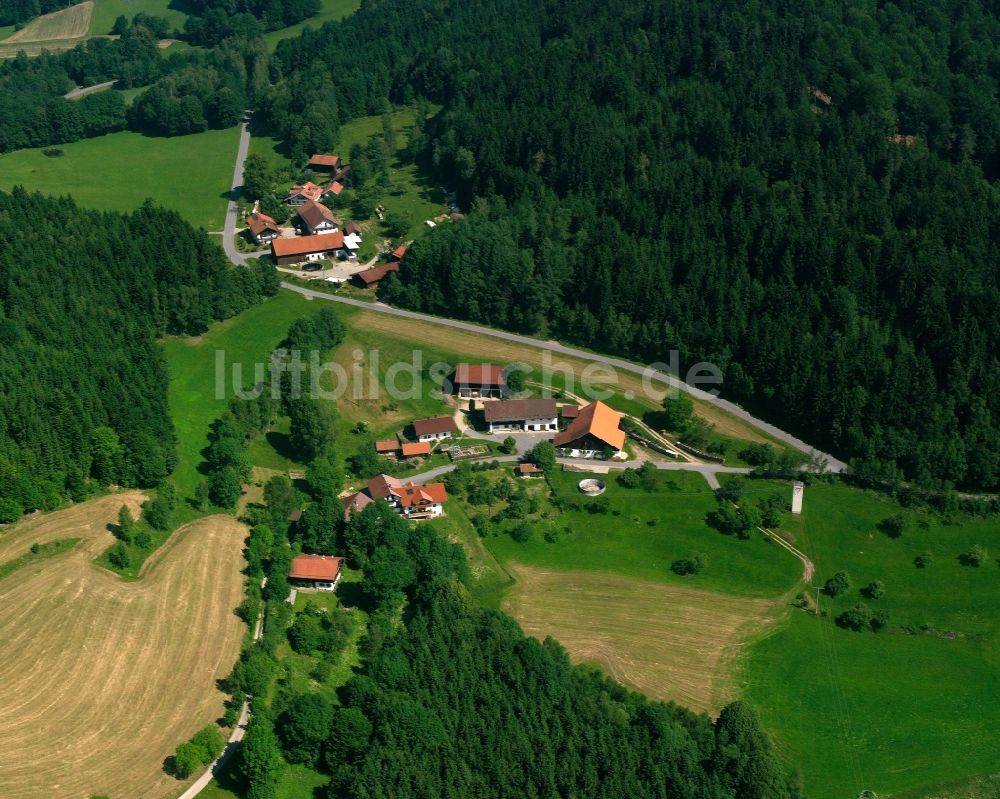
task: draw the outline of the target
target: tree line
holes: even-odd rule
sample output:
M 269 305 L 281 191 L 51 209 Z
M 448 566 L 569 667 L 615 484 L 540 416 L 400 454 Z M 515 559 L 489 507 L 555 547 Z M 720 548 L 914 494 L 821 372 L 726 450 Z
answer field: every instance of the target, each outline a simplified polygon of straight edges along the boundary
M 147 204 L 129 215 L 80 209 L 72 200 L 45 198 L 16 187 L 11 193 L 0 192 L 0 235 L 7 243 L 0 256 L 0 521 L 14 521 L 24 510 L 53 508 L 69 499 L 80 501 L 99 485 L 156 486 L 176 464 L 174 428 L 167 408 L 167 371 L 156 338 L 169 334 L 195 335 L 204 332 L 212 322 L 233 316 L 261 299 L 272 284 L 260 272 L 233 269 L 204 232 L 196 230 L 174 213 Z
M 381 111 L 386 102 L 434 101 L 443 108 L 415 132 L 411 145 L 440 183 L 456 190 L 471 212 L 463 224 L 445 226 L 413 245 L 403 272 L 385 283 L 385 297 L 396 304 L 561 338 L 636 358 L 660 361 L 673 348 L 687 361 L 712 360 L 725 374 L 723 394 L 852 462 L 858 473 L 946 488 L 994 489 L 1000 482 L 1000 366 L 993 345 L 1000 337 L 997 253 L 1000 108 L 995 104 L 998 20 L 987 3 L 940 0 L 880 6 L 819 0 L 793 5 L 770 0 L 750 5 L 689 0 L 609 6 L 590 0 L 553 4 L 475 0 L 447 10 L 435 3 L 389 0 L 278 46 L 275 73 L 282 77 L 259 105 L 278 130 L 290 136 L 288 121 L 321 106 L 340 121 Z

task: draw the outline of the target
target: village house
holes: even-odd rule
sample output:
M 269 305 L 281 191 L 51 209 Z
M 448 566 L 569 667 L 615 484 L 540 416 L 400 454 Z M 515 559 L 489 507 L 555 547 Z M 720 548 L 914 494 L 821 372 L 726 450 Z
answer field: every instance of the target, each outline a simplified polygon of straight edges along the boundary
M 333 177 L 337 174 L 341 166 L 341 161 L 339 155 L 335 154 L 313 154 L 307 163 L 307 167 L 314 172 L 327 174 Z
M 414 421 L 412 425 L 418 441 L 423 442 L 432 442 L 451 437 L 455 430 L 455 424 L 451 415 L 418 420 Z
M 307 235 L 316 235 L 336 233 L 341 225 L 340 220 L 325 206 L 312 200 L 298 207 L 297 214 Z
M 507 390 L 502 367 L 486 365 L 457 364 L 452 381 L 453 391 L 463 398 L 502 398 Z
M 443 483 L 431 483 L 419 485 L 412 482 L 404 483 L 398 479 L 389 475 L 381 474 L 369 480 L 365 489 L 342 499 L 346 519 L 378 499 L 383 499 L 399 513 L 408 519 L 414 520 L 434 518 L 444 514 L 443 505 L 448 500 L 446 488 Z
M 355 235 L 361 237 L 363 232 L 361 227 L 358 223 L 354 222 L 350 222 L 345 225 L 344 229 L 345 235 Z
M 578 415 L 568 426 L 565 431 L 559 433 L 553 438 L 553 443 L 561 456 L 577 458 L 603 458 L 607 453 L 614 457 L 622 457 L 625 438 L 625 432 L 619 428 L 622 415 L 602 402 L 597 401 L 581 409 Z
M 352 277 L 356 284 L 363 288 L 377 287 L 381 280 L 385 278 L 387 274 L 399 271 L 399 264 L 394 262 L 390 262 L 377 265 L 371 268 L 354 274 Z
M 503 400 L 486 404 L 484 414 L 490 433 L 517 430 L 532 432 L 537 431 L 558 431 L 558 415 L 555 399 L 520 399 L 518 400 Z
M 320 186 L 308 180 L 304 184 L 293 186 L 285 200 L 286 203 L 293 206 L 300 206 L 305 204 L 310 201 L 317 202 L 321 199 L 324 193 L 324 189 Z
M 272 256 L 276 264 L 281 265 L 321 260 L 325 257 L 334 257 L 343 247 L 343 235 L 337 232 L 332 234 L 309 236 L 287 239 L 276 239 L 271 242 Z
M 282 233 L 281 229 L 273 218 L 256 210 L 248 215 L 245 220 L 251 237 L 255 243 L 260 244 L 266 243 L 281 237 Z
M 344 558 L 333 556 L 313 554 L 302 554 L 293 558 L 288 578 L 290 583 L 325 591 L 334 591 L 340 579 Z

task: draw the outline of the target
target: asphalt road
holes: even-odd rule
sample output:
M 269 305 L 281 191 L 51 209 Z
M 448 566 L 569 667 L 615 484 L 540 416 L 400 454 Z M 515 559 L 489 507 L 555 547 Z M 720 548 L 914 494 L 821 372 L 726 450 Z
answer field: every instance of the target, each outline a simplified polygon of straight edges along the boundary
M 452 319 L 444 318 L 396 308 L 380 303 L 371 303 L 294 285 L 289 283 L 282 283 L 283 287 L 308 297 L 328 300 L 358 307 L 370 311 L 449 327 L 478 335 L 496 338 L 560 354 L 603 364 L 622 371 L 643 375 L 648 368 L 622 359 L 590 352 L 564 345 L 554 341 L 548 341 Z M 680 389 L 693 397 L 714 405 L 783 443 L 811 457 L 817 456 L 826 461 L 826 471 L 841 472 L 847 469 L 847 464 L 829 454 L 819 451 L 800 439 L 763 420 L 757 418 L 741 407 L 690 385 L 663 371 L 654 371 L 656 378 Z
M 370 303 L 283 282 L 283 287 L 307 297 L 328 300 L 402 318 L 432 323 L 482 336 L 491 337 L 601 364 L 620 370 L 640 375 L 647 374 L 648 367 L 617 358 L 570 347 L 555 341 L 548 341 L 461 321 L 391 307 L 381 303 Z M 688 384 L 667 372 L 656 370 L 652 372 L 659 380 L 677 388 L 700 400 L 714 405 L 783 443 L 809 456 L 821 458 L 827 471 L 840 472 L 847 470 L 847 464 L 831 455 L 817 450 L 804 441 L 751 414 L 741 407 Z M 250 133 L 248 123 L 243 123 L 235 165 L 223 236 L 223 246 L 228 259 L 237 266 L 246 266 L 246 259 L 236 249 L 234 240 L 237 221 L 238 201 L 243 185 L 244 164 L 249 149 Z
M 64 99 L 76 99 L 87 95 L 110 87 L 117 83 L 117 80 L 112 80 L 86 87 L 78 86 L 64 95 Z
M 246 266 L 246 258 L 236 250 L 235 239 L 238 218 L 238 200 L 242 192 L 244 177 L 244 165 L 248 153 L 250 138 L 249 127 L 247 123 L 242 123 L 238 148 L 230 194 L 227 209 L 223 234 L 223 245 L 226 255 L 231 262 L 239 266 Z

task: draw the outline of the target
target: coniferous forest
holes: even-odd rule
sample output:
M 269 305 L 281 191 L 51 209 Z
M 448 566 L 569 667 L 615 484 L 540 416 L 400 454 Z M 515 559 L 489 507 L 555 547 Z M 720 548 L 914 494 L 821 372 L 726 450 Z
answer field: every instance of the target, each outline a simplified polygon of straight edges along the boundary
M 173 426 L 167 408 L 167 372 L 155 338 L 167 334 L 199 334 L 214 321 L 232 316 L 278 288 L 273 272 L 232 269 L 217 246 L 174 213 L 147 205 L 128 215 L 81 210 L 71 200 L 47 198 L 18 189 L 9 194 L 0 192 L 0 353 L 0 523 L 16 520 L 24 510 L 51 508 L 68 499 L 84 499 L 92 485 L 154 486 L 170 472 L 175 462 Z
M 725 371 L 724 394 L 852 462 L 861 475 L 918 480 L 924 485 L 993 489 L 1000 485 L 1000 251 L 1000 151 L 1000 106 L 995 101 L 1000 70 L 1000 22 L 991 3 L 962 0 L 886 3 L 762 0 L 753 3 L 694 0 L 598 2 L 389 0 L 366 4 L 347 21 L 281 44 L 271 74 L 284 77 L 257 103 L 263 120 L 293 144 L 303 135 L 297 121 L 321 104 L 340 121 L 381 111 L 386 101 L 440 103 L 440 113 L 425 116 L 410 148 L 472 211 L 464 223 L 440 229 L 411 247 L 405 268 L 383 288 L 389 302 L 560 337 L 605 351 L 660 361 L 673 348 L 691 361 L 710 358 Z

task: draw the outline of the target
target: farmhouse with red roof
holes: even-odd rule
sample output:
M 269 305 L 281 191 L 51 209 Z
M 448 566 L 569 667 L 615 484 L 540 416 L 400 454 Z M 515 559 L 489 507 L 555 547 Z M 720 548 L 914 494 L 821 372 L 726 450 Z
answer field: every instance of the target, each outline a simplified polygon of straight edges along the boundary
M 319 590 L 334 591 L 340 579 L 344 558 L 333 556 L 313 554 L 302 554 L 293 558 L 289 575 L 289 581 L 294 584 L 302 585 Z

